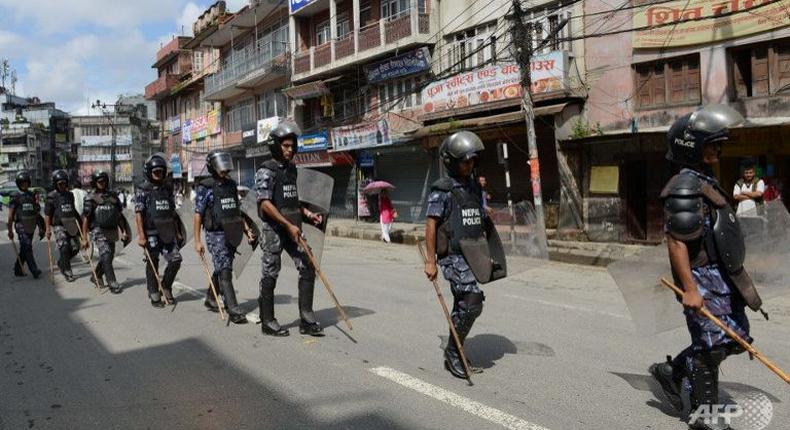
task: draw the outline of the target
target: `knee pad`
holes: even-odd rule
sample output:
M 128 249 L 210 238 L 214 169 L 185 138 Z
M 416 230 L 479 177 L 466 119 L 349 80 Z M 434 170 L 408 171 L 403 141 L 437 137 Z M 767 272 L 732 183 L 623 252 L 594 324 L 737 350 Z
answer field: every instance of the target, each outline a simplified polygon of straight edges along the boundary
M 271 293 L 275 290 L 276 284 L 276 279 L 268 277 L 263 277 L 259 283 L 259 287 L 261 294 L 266 293 Z
M 692 357 L 693 364 L 695 368 L 704 368 L 717 369 L 720 364 L 724 361 L 728 355 L 728 350 L 724 347 L 715 347 L 708 351 L 695 353 Z
M 459 302 L 459 306 L 475 318 L 481 315 L 483 308 L 483 303 L 485 299 L 484 295 L 481 291 L 481 293 L 467 293 L 463 295 L 463 299 Z

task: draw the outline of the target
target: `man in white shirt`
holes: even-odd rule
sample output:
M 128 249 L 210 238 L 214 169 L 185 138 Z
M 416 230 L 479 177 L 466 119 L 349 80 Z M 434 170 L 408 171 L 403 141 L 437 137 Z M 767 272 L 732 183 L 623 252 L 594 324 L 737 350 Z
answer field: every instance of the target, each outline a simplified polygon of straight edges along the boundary
M 758 215 L 758 207 L 763 205 L 762 197 L 765 190 L 765 184 L 763 180 L 756 178 L 754 164 L 746 164 L 743 169 L 742 178 L 737 181 L 734 187 L 733 196 L 738 203 L 736 215 Z

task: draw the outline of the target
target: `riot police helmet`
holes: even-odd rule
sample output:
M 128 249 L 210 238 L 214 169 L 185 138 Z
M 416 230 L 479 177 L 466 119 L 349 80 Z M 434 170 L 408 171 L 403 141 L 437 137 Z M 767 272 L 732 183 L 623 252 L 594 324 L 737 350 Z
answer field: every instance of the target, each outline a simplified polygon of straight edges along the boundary
M 146 177 L 149 181 L 156 181 L 153 176 L 154 169 L 162 169 L 163 171 L 162 179 L 167 171 L 167 162 L 163 154 L 157 153 L 152 155 L 147 158 L 144 164 L 144 173 Z
M 212 176 L 218 176 L 222 172 L 230 172 L 233 168 L 233 162 L 230 153 L 219 149 L 214 149 L 207 154 L 206 161 L 207 169 Z
M 92 173 L 91 178 L 91 186 L 95 188 L 97 187 L 98 182 L 102 180 L 106 182 L 108 185 L 109 181 L 109 174 L 105 171 L 101 170 L 97 170 Z
M 729 129 L 745 122 L 743 116 L 729 106 L 717 104 L 703 107 L 676 120 L 670 128 L 667 138 L 668 150 L 666 157 L 669 161 L 686 166 L 697 166 L 703 163 L 703 150 L 706 144 L 714 143 L 719 145 L 729 140 Z
M 57 189 L 59 183 L 64 182 L 68 187 L 69 177 L 68 173 L 65 170 L 59 169 L 53 172 L 51 177 L 52 183 L 53 188 Z
M 280 160 L 283 158 L 283 154 L 281 146 L 286 139 L 293 139 L 294 146 L 297 140 L 301 134 L 301 130 L 296 124 L 288 120 L 279 122 L 270 133 L 270 138 L 268 141 L 268 145 L 271 153 L 274 158 Z
M 457 175 L 460 162 L 478 157 L 480 152 L 484 151 L 484 145 L 480 138 L 473 132 L 463 130 L 453 133 L 444 140 L 439 150 L 441 161 L 451 176 Z
M 32 183 L 32 181 L 30 173 L 26 170 L 22 170 L 16 175 L 15 182 L 17 186 L 17 187 L 21 189 L 23 183 L 27 183 L 28 188 Z

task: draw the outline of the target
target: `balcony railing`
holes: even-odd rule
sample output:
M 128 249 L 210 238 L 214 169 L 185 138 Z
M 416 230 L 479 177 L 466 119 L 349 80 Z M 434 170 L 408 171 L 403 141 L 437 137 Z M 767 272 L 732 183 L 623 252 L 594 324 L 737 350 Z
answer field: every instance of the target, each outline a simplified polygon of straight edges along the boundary
M 263 41 L 257 44 L 256 49 L 242 50 L 233 53 L 233 57 L 224 63 L 217 72 L 205 78 L 205 97 L 209 98 L 226 89 L 234 86 L 240 82 L 258 76 L 269 75 L 284 76 L 287 71 L 287 46 L 285 42 Z
M 430 35 L 430 15 L 422 11 L 408 9 L 398 14 L 352 31 L 327 43 L 304 50 L 294 54 L 293 63 L 293 73 L 297 76 L 307 74 L 317 69 L 325 68 L 338 61 L 350 62 L 355 54 L 376 55 L 383 53 L 382 49 L 395 48 L 396 44 L 417 35 Z
M 173 88 L 178 82 L 178 75 L 167 74 L 162 76 L 145 87 L 145 98 L 151 100 L 163 96 L 165 92 Z

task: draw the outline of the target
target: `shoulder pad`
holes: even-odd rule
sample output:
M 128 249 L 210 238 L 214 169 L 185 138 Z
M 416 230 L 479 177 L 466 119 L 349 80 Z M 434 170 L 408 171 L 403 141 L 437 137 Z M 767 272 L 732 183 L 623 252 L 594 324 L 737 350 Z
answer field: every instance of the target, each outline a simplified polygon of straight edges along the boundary
M 269 159 L 262 164 L 262 167 L 275 171 L 279 170 L 280 166 L 279 162 L 273 159 Z
M 702 187 L 703 183 L 702 179 L 695 175 L 690 173 L 679 173 L 671 178 L 662 191 L 660 197 L 663 199 L 673 196 L 680 197 L 692 197 L 702 195 Z
M 199 182 L 199 185 L 209 188 L 213 187 L 215 180 L 212 178 L 205 178 Z
M 447 192 L 451 191 L 453 186 L 453 182 L 452 178 L 448 177 L 443 177 L 436 181 L 431 185 L 431 189 L 440 191 Z
M 664 216 L 668 233 L 677 240 L 686 241 L 698 239 L 702 235 L 704 228 L 704 214 L 705 204 L 703 198 L 702 188 L 703 182 L 693 174 L 680 174 L 673 177 L 665 187 L 661 194 L 664 205 Z
M 153 184 L 146 180 L 142 181 L 137 184 L 138 189 L 145 191 L 152 191 L 153 189 Z
M 55 190 L 54 190 L 47 194 L 47 198 L 51 199 L 55 199 L 57 196 L 58 192 Z

